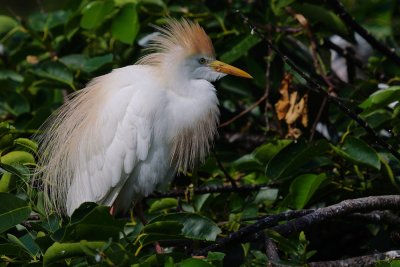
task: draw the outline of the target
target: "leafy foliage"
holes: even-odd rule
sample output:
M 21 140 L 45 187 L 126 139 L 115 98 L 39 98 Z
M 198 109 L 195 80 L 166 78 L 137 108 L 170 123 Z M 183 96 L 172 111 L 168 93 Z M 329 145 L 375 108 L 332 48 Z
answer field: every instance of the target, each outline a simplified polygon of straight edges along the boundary
M 327 86 L 327 90 L 356 112 L 389 144 L 398 150 L 400 125 L 400 94 L 399 79 L 400 67 L 377 52 L 363 54 L 364 50 L 373 51 L 365 45 L 356 46 L 354 31 L 333 12 L 326 3 L 310 0 L 295 1 L 291 0 L 255 1 L 229 1 L 86 0 L 69 2 L 61 9 L 34 13 L 26 17 L 0 15 L 0 246 L 1 266 L 39 265 L 50 266 L 183 266 L 265 266 L 269 260 L 260 240 L 250 238 L 241 245 L 234 243 L 222 250 L 210 252 L 203 258 L 192 258 L 191 253 L 255 221 L 258 217 L 285 211 L 327 206 L 345 199 L 371 195 L 399 193 L 400 161 L 376 143 L 374 138 L 334 105 L 307 87 L 305 81 L 285 64 L 281 58 L 270 50 L 260 36 L 253 34 L 234 10 L 238 9 L 252 19 L 272 42 L 308 74 Z M 217 84 L 223 123 L 242 111 L 251 108 L 248 112 L 220 129 L 220 138 L 216 143 L 216 153 L 193 173 L 176 177 L 171 187 L 186 188 L 185 197 L 147 198 L 145 202 L 149 223 L 143 226 L 136 217 L 112 218 L 107 208 L 86 202 L 69 218 L 45 212 L 40 181 L 31 181 L 31 174 L 36 162 L 37 146 L 32 138 L 46 118 L 63 102 L 68 94 L 80 89 L 92 78 L 106 73 L 115 68 L 134 63 L 142 54 L 141 50 L 153 31 L 150 24 L 161 25 L 167 17 L 186 17 L 199 21 L 210 35 L 220 59 L 244 69 L 255 77 L 252 81 L 227 76 Z M 307 262 L 349 257 L 394 247 L 390 238 L 390 230 L 383 224 L 349 224 L 341 220 L 325 227 L 285 236 L 271 230 L 264 231 L 278 246 L 282 264 L 302 265 Z M 399 30 L 396 16 L 397 0 L 377 5 L 376 1 L 349 1 L 342 1 L 353 16 L 384 43 L 398 50 Z M 229 185 L 228 177 L 238 185 L 265 185 L 257 191 L 246 193 L 236 191 L 199 194 L 193 194 L 193 188 L 202 186 Z M 353 44 L 353 48 L 338 48 L 347 53 L 339 70 L 334 67 L 331 39 L 334 34 Z M 165 249 L 165 254 L 155 254 L 153 244 L 158 240 Z M 338 71 L 347 73 L 348 82 L 341 80 Z M 269 97 L 254 107 L 251 106 L 265 94 Z

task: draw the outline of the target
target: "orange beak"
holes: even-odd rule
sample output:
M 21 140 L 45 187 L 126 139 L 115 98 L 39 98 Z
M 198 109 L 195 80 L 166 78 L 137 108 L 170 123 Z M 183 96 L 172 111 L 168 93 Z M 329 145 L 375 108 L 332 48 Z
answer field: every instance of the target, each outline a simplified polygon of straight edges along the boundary
M 251 75 L 244 71 L 240 69 L 220 61 L 219 61 L 216 60 L 210 63 L 209 62 L 209 66 L 218 72 L 236 76 L 247 78 L 253 78 Z

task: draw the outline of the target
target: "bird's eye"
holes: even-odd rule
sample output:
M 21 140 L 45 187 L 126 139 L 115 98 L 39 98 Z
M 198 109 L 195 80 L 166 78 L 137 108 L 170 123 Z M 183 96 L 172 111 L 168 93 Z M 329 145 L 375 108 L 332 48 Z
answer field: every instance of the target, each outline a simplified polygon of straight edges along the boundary
M 206 59 L 205 58 L 201 58 L 197 61 L 201 64 L 205 64 L 206 63 Z

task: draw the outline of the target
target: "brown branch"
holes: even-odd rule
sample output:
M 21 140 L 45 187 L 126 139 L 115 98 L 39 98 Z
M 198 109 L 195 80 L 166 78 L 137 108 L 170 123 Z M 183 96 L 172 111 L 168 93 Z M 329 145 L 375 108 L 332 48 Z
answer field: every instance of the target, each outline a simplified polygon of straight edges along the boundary
M 218 126 L 220 128 L 224 127 L 232 123 L 246 114 L 252 110 L 265 100 L 269 97 L 268 96 L 267 91 L 265 94 L 250 106 L 241 112 L 237 115 L 226 121 Z
M 364 266 L 362 267 L 376 266 L 377 261 L 389 261 L 397 259 L 400 259 L 400 250 L 392 250 L 394 251 L 389 251 L 382 253 L 376 253 L 371 255 L 367 255 L 363 256 L 350 258 L 342 260 L 331 261 L 319 262 L 315 262 L 307 263 L 307 266 L 312 267 L 355 267 Z

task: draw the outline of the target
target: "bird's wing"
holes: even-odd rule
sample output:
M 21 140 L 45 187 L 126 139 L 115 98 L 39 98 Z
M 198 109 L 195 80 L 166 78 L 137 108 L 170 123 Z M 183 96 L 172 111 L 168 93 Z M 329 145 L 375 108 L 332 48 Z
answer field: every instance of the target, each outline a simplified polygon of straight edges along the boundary
M 106 97 L 106 100 L 99 111 L 95 126 L 88 131 L 86 138 L 82 138 L 82 147 L 87 146 L 87 142 L 92 143 L 87 148 L 82 150 L 83 154 L 81 159 L 82 167 L 76 174 L 73 182 L 68 194 L 67 206 L 69 214 L 81 203 L 85 201 L 99 202 L 106 205 L 111 205 L 122 187 L 138 162 L 143 161 L 147 158 L 150 147 L 152 135 L 152 118 L 151 111 L 144 101 L 146 92 L 140 82 L 132 83 L 131 79 L 125 84 L 120 80 L 125 76 L 118 73 L 113 73 L 114 79 L 121 75 L 118 80 L 120 86 L 116 88 L 111 88 Z M 86 184 L 82 195 L 80 187 Z M 94 128 L 98 132 L 92 132 Z
M 66 210 L 69 215 L 81 204 L 88 201 L 111 205 L 116 196 L 109 196 L 110 192 L 117 192 L 113 189 L 122 186 L 139 161 L 145 160 L 151 147 L 152 131 L 152 123 L 151 108 L 145 107 L 146 103 L 140 102 L 147 94 L 142 80 L 146 75 L 139 66 L 131 66 L 116 70 L 109 74 L 95 79 L 88 86 L 62 107 L 51 123 L 48 133 L 41 142 L 46 148 L 44 152 L 45 156 L 41 161 L 43 168 L 43 175 L 48 194 L 47 199 L 55 205 L 61 211 Z M 105 199 L 107 203 L 103 203 Z

